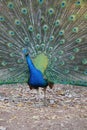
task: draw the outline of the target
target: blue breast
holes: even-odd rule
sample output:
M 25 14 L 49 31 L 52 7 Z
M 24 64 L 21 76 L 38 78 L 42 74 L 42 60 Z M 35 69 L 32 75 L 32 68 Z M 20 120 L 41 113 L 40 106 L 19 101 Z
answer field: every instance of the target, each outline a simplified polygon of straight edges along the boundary
M 47 86 L 47 82 L 43 77 L 43 76 L 42 72 L 37 69 L 32 62 L 28 54 L 26 57 L 26 59 L 28 66 L 30 74 L 30 77 L 28 82 L 29 84 L 30 85 L 34 87 L 43 87 Z

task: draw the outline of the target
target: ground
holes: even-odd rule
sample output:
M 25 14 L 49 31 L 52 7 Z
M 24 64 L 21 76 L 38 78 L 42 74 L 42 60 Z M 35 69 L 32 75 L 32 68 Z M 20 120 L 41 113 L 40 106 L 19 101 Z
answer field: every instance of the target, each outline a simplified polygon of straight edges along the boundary
M 37 99 L 36 101 L 36 94 L 37 96 L 36 90 L 30 90 L 28 86 L 26 84 L 20 85 L 22 84 L 16 84 L 14 85 L 4 85 L 0 86 L 0 130 L 87 130 L 87 87 L 72 86 L 66 85 L 67 86 L 61 85 L 55 85 L 53 89 L 52 90 L 48 88 L 47 91 L 47 106 L 44 106 L 43 103 L 43 92 L 44 91 L 40 90 L 40 105 Z

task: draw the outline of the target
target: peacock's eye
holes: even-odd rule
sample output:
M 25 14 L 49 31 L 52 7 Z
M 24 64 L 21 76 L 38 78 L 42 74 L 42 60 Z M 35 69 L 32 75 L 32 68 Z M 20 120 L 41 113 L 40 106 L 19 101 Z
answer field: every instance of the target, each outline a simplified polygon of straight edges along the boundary
M 7 64 L 7 62 L 6 61 L 2 61 L 1 64 L 2 66 L 6 66 Z
M 81 37 L 80 39 L 79 37 L 77 40 L 76 38 L 76 43 L 81 43 L 82 41 Z
M 14 4 L 12 2 L 8 2 L 8 6 L 7 4 L 8 8 L 13 9 L 14 8 Z
M 18 63 L 20 64 L 23 63 L 23 59 L 18 59 L 17 62 Z
M 87 14 L 85 14 L 84 17 L 87 21 Z
M 58 63 L 62 66 L 66 65 L 65 64 L 65 63 L 66 62 L 62 61 Z
M 64 35 L 64 30 L 60 30 L 59 33 L 60 36 Z
M 74 27 L 72 30 L 73 33 L 78 33 L 79 29 L 78 27 Z
M 61 45 L 65 43 L 65 39 L 61 39 L 59 42 L 60 46 Z
M 37 45 L 34 47 L 38 50 L 39 49 L 39 45 Z
M 27 37 L 26 36 L 24 40 L 27 42 L 29 42 L 29 38 Z
M 30 26 L 28 28 L 30 32 L 34 32 L 32 31 L 34 30 L 32 25 L 28 25 Z
M 6 44 L 9 46 L 7 47 L 13 47 L 13 44 L 11 43 Z
M 56 27 L 60 25 L 60 20 L 56 20 L 55 23 L 55 25 Z
M 51 7 L 48 11 L 49 15 L 55 14 L 54 13 L 54 9 L 52 8 Z
M 69 73 L 69 70 L 67 69 L 65 69 L 64 73 L 67 74 Z
M 77 1 L 76 3 L 76 7 L 77 6 L 81 5 L 82 2 L 81 1 Z
M 64 53 L 64 51 L 63 50 L 59 50 L 58 53 L 59 55 L 63 55 Z
M 15 71 L 15 68 L 8 68 L 8 70 L 12 72 L 13 71 Z
M 20 25 L 21 24 L 20 20 L 16 19 L 15 22 L 16 25 Z
M 49 51 L 52 51 L 53 49 L 53 47 L 49 47 Z
M 28 13 L 27 8 L 22 8 L 21 11 L 21 13 L 26 15 Z
M 69 18 L 69 21 L 75 21 L 76 20 L 76 16 L 75 15 L 71 15 Z
M 45 18 L 44 20 L 44 16 L 42 16 L 40 20 L 42 21 L 40 22 L 44 22 Z
M 50 36 L 50 41 L 53 41 L 54 40 L 54 36 Z
M 65 7 L 66 5 L 66 1 L 62 1 L 61 6 L 61 7 Z
M 74 82 L 72 79 L 71 84 L 75 84 L 75 80 Z
M 74 66 L 74 70 L 77 71 L 78 71 L 79 67 L 78 66 Z
M 11 58 L 12 57 L 15 57 L 17 55 L 13 52 L 9 54 Z
M 76 2 L 79 4 L 80 4 L 80 1 Z
M 80 49 L 79 48 L 75 48 L 72 50 L 76 53 L 80 51 Z
M 9 35 L 12 36 L 16 35 L 15 34 L 14 31 L 9 31 Z
M 36 36 L 36 37 L 38 40 L 41 39 L 41 35 L 38 33 Z
M 82 61 L 82 64 L 85 64 L 83 65 L 87 64 L 87 59 L 85 57 Z
M 44 25 L 43 28 L 44 31 L 47 31 L 48 29 L 48 25 Z
M 87 70 L 83 72 L 85 73 L 83 74 L 87 75 Z
M 43 4 L 44 0 L 39 0 L 37 1 L 41 4 Z
M 4 20 L 6 19 L 2 16 L 0 16 L 0 22 L 6 21 Z
M 64 3 L 61 4 L 64 6 Z
M 71 60 L 74 60 L 76 58 L 74 57 L 76 56 L 73 55 L 69 56 L 70 61 Z

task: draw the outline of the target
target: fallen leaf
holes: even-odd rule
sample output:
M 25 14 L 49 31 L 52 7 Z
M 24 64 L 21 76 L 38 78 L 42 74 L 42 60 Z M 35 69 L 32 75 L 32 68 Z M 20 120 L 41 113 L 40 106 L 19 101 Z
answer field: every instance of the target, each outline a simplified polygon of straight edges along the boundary
M 18 103 L 17 106 L 19 107 L 23 107 L 25 105 L 22 103 Z
M 11 122 L 18 117 L 14 116 L 10 119 L 9 118 L 9 122 Z

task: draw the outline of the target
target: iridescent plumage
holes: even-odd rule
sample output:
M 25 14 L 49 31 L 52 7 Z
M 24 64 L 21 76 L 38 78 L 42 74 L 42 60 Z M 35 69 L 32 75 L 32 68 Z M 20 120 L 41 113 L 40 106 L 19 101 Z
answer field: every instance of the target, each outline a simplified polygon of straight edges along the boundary
M 34 75 L 35 75 L 34 79 L 37 78 L 37 69 L 40 70 L 39 73 L 41 72 L 41 77 L 46 77 L 47 80 L 55 83 L 66 84 L 80 85 L 87 86 L 87 0 L 32 0 L 0 0 L 0 84 L 9 83 L 27 82 L 30 75 L 23 52 L 24 48 L 26 48 L 36 69 L 34 71 Z M 35 80 L 31 80 L 32 84 L 37 82 Z M 44 82 L 43 78 L 39 78 L 41 82 Z M 39 86 L 39 80 L 37 79 Z M 26 60 L 29 61 L 29 59 Z
M 28 82 L 29 86 L 31 86 L 33 88 L 38 89 L 39 87 L 46 88 L 48 85 L 48 83 L 46 79 L 45 80 L 41 71 L 37 69 L 36 68 L 32 62 L 28 54 L 26 57 L 26 58 L 29 70 L 30 76 Z

